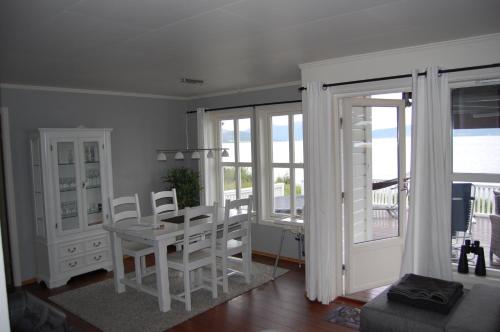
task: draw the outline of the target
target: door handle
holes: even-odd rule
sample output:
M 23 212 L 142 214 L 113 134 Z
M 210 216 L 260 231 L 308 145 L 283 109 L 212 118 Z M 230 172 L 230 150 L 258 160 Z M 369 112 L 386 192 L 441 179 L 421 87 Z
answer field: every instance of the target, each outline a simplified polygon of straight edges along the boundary
M 82 189 L 84 189 L 86 185 L 86 182 L 84 181 L 82 181 Z

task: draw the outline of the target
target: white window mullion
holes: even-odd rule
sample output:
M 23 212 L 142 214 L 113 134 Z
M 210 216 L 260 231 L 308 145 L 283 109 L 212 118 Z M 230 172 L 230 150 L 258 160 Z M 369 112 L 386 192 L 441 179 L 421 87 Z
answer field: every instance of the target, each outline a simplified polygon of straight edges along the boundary
M 241 177 L 239 163 L 240 159 L 239 152 L 239 121 L 237 118 L 233 120 L 234 122 L 234 136 L 235 158 L 235 177 L 236 199 L 240 199 L 241 193 Z
M 216 166 L 216 170 L 217 182 L 218 186 L 217 190 L 219 198 L 219 206 L 224 206 L 225 203 L 224 198 L 223 172 L 223 165 L 221 153 L 217 153 L 215 154 Z M 220 120 L 215 123 L 217 123 L 216 128 L 216 142 L 217 146 L 221 148 L 222 146 L 222 136 L 221 125 L 222 121 Z
M 293 114 L 288 116 L 289 142 L 289 161 L 290 183 L 290 214 L 291 216 L 295 215 L 295 174 L 293 166 L 292 166 L 295 160 L 294 157 L 294 129 Z
M 258 143 L 257 137 L 260 137 L 260 132 L 258 124 L 256 108 L 254 106 L 252 110 L 251 125 L 251 137 L 252 151 L 251 149 L 252 156 L 251 165 L 252 169 L 252 173 L 253 203 L 254 203 L 253 207 L 255 211 L 257 211 L 257 223 L 262 218 L 261 207 L 261 191 L 260 193 L 261 184 L 259 180 L 261 175 L 261 170 L 256 166 L 260 164 L 259 141 Z

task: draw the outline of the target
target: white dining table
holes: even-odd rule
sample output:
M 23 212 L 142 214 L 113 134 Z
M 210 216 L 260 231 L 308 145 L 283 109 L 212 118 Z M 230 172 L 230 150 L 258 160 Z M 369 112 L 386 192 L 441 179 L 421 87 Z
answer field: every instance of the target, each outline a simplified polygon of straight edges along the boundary
M 178 216 L 184 216 L 185 210 L 183 209 L 176 212 L 168 212 L 158 215 L 158 221 L 155 226 L 153 216 L 142 217 L 139 219 L 133 218 L 116 223 L 103 225 L 104 229 L 110 232 L 114 270 L 114 285 L 116 293 L 122 293 L 126 291 L 125 285 L 136 288 L 135 283 L 125 278 L 123 259 L 122 240 L 137 242 L 154 247 L 156 282 L 156 289 L 143 285 L 139 290 L 158 297 L 160 311 L 165 312 L 169 311 L 171 307 L 171 298 L 169 290 L 169 284 L 167 258 L 167 246 L 182 241 L 184 236 L 184 223 L 178 223 L 159 221 Z M 219 224 L 223 224 L 224 208 L 218 208 L 217 215 L 215 219 Z M 201 219 L 199 220 L 192 220 L 189 224 L 194 226 L 205 221 Z

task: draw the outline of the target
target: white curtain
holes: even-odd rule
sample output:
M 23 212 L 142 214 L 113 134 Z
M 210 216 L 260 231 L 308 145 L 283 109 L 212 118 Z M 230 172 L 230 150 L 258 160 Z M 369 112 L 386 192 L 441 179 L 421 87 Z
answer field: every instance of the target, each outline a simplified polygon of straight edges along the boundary
M 199 155 L 201 155 L 199 162 L 200 179 L 202 190 L 200 204 L 205 205 L 212 205 L 217 200 L 215 190 L 216 192 L 215 179 L 215 159 L 218 152 L 214 152 L 214 158 L 211 159 L 207 158 L 207 151 L 205 151 Z M 210 118 L 203 108 L 197 108 L 197 132 L 198 148 L 214 148 L 213 129 L 213 125 L 210 120 Z
M 427 76 L 418 76 L 415 70 L 413 76 L 412 142 L 411 165 L 411 183 L 409 197 L 409 216 L 401 270 L 401 274 L 412 273 L 448 280 L 452 279 L 450 255 L 451 241 L 451 112 L 449 108 L 449 89 L 446 75 L 439 75 L 436 67 L 427 68 Z
M 327 305 L 340 293 L 339 279 L 341 268 L 340 256 L 336 247 L 338 240 L 336 225 L 341 222 L 341 182 L 339 124 L 339 120 L 332 110 L 332 95 L 328 89 L 324 90 L 320 82 L 308 83 L 303 102 L 304 116 L 304 135 L 305 201 L 306 286 L 307 297 L 311 300 L 317 300 Z

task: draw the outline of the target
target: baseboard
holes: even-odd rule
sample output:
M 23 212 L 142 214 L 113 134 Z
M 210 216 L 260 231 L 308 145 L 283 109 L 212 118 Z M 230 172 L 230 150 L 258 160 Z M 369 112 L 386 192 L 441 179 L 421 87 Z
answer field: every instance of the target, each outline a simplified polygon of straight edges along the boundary
M 33 278 L 29 279 L 22 281 L 22 286 L 25 286 L 30 285 L 36 283 L 37 283 L 37 279 L 36 278 Z
M 272 253 L 264 252 L 260 251 L 252 250 L 252 254 L 266 257 L 275 259 L 277 255 Z M 283 256 L 280 256 L 280 260 L 291 262 L 293 263 L 304 264 L 305 262 L 304 260 L 300 260 L 300 259 Z

